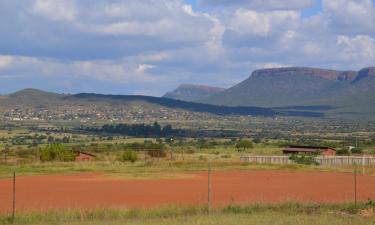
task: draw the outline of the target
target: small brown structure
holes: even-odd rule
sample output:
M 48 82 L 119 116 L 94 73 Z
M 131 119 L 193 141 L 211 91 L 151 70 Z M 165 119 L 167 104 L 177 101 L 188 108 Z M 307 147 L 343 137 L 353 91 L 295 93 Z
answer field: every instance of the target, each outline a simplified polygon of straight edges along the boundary
M 333 148 L 325 147 L 307 146 L 289 146 L 284 149 L 283 150 L 283 154 L 313 154 L 327 156 L 332 156 L 336 155 L 336 150 Z
M 78 152 L 76 152 L 75 162 L 76 161 L 90 161 L 95 159 L 96 157 L 95 155 L 88 153 L 80 151 Z

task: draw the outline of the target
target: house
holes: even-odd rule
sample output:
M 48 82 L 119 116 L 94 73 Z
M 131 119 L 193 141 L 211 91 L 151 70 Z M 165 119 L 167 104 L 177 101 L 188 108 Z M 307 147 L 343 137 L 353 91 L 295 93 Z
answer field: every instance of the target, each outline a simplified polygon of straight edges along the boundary
M 336 155 L 336 150 L 333 148 L 325 147 L 307 146 L 288 146 L 282 150 L 283 152 L 283 154 L 313 154 L 327 156 L 332 156 Z
M 77 153 L 76 151 L 75 161 L 90 161 L 95 159 L 96 157 L 95 155 L 88 153 L 80 151 L 78 151 Z

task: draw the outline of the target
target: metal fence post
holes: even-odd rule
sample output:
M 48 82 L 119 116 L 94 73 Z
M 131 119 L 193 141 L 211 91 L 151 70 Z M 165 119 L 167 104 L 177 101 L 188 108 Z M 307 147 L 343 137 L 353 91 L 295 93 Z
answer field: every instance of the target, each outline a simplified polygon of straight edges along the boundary
M 208 209 L 208 213 L 210 216 L 211 212 L 211 200 L 212 202 L 211 193 L 212 189 L 211 178 L 211 162 L 209 162 L 208 167 L 208 197 L 207 201 L 208 199 L 207 205 Z
M 357 164 L 355 161 L 354 166 L 354 196 L 355 206 L 357 206 Z
M 13 175 L 13 191 L 12 206 L 12 224 L 15 224 L 15 217 L 16 201 L 16 174 L 14 170 Z

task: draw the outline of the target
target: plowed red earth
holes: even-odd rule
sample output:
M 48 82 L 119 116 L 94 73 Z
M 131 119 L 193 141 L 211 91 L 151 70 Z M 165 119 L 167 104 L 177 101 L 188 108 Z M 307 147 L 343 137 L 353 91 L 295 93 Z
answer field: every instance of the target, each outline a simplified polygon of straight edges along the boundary
M 120 179 L 101 174 L 50 175 L 46 176 L 32 176 L 18 177 L 16 184 L 16 207 L 18 211 L 28 211 L 67 208 L 133 208 L 154 207 L 164 205 L 190 205 L 205 204 L 207 200 L 207 173 L 195 173 L 187 178 L 171 179 Z M 305 172 L 263 171 L 214 171 L 212 175 L 212 202 L 216 206 L 234 203 L 239 204 L 262 202 L 270 203 L 285 201 L 318 202 L 338 202 L 353 201 L 354 195 L 353 175 L 349 173 Z M 375 177 L 358 175 L 358 200 L 375 199 Z M 12 196 L 12 179 L 0 179 L 0 212 L 5 213 L 11 210 Z

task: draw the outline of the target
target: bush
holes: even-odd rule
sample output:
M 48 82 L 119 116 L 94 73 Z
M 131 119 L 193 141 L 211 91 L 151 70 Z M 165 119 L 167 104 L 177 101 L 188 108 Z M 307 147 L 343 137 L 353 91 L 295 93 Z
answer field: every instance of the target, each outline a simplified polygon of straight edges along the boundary
M 342 156 L 346 156 L 351 154 L 351 152 L 347 149 L 340 149 L 336 151 L 336 154 Z
M 354 154 L 362 154 L 363 153 L 363 149 L 361 148 L 353 148 L 352 150 L 351 148 L 351 153 Z
M 41 151 L 40 157 L 41 161 L 45 162 L 46 161 L 74 161 L 75 159 L 75 154 L 73 151 L 65 149 L 65 148 L 62 144 L 56 143 L 55 144 L 51 144 L 43 149 Z
M 315 157 L 313 156 L 299 155 L 301 156 L 294 154 L 293 155 L 289 157 L 289 159 L 299 164 L 310 165 L 319 165 L 319 163 L 315 161 Z
M 123 161 L 129 161 L 133 163 L 138 160 L 138 154 L 134 151 L 126 150 L 128 151 L 126 151 L 122 154 L 121 159 Z

